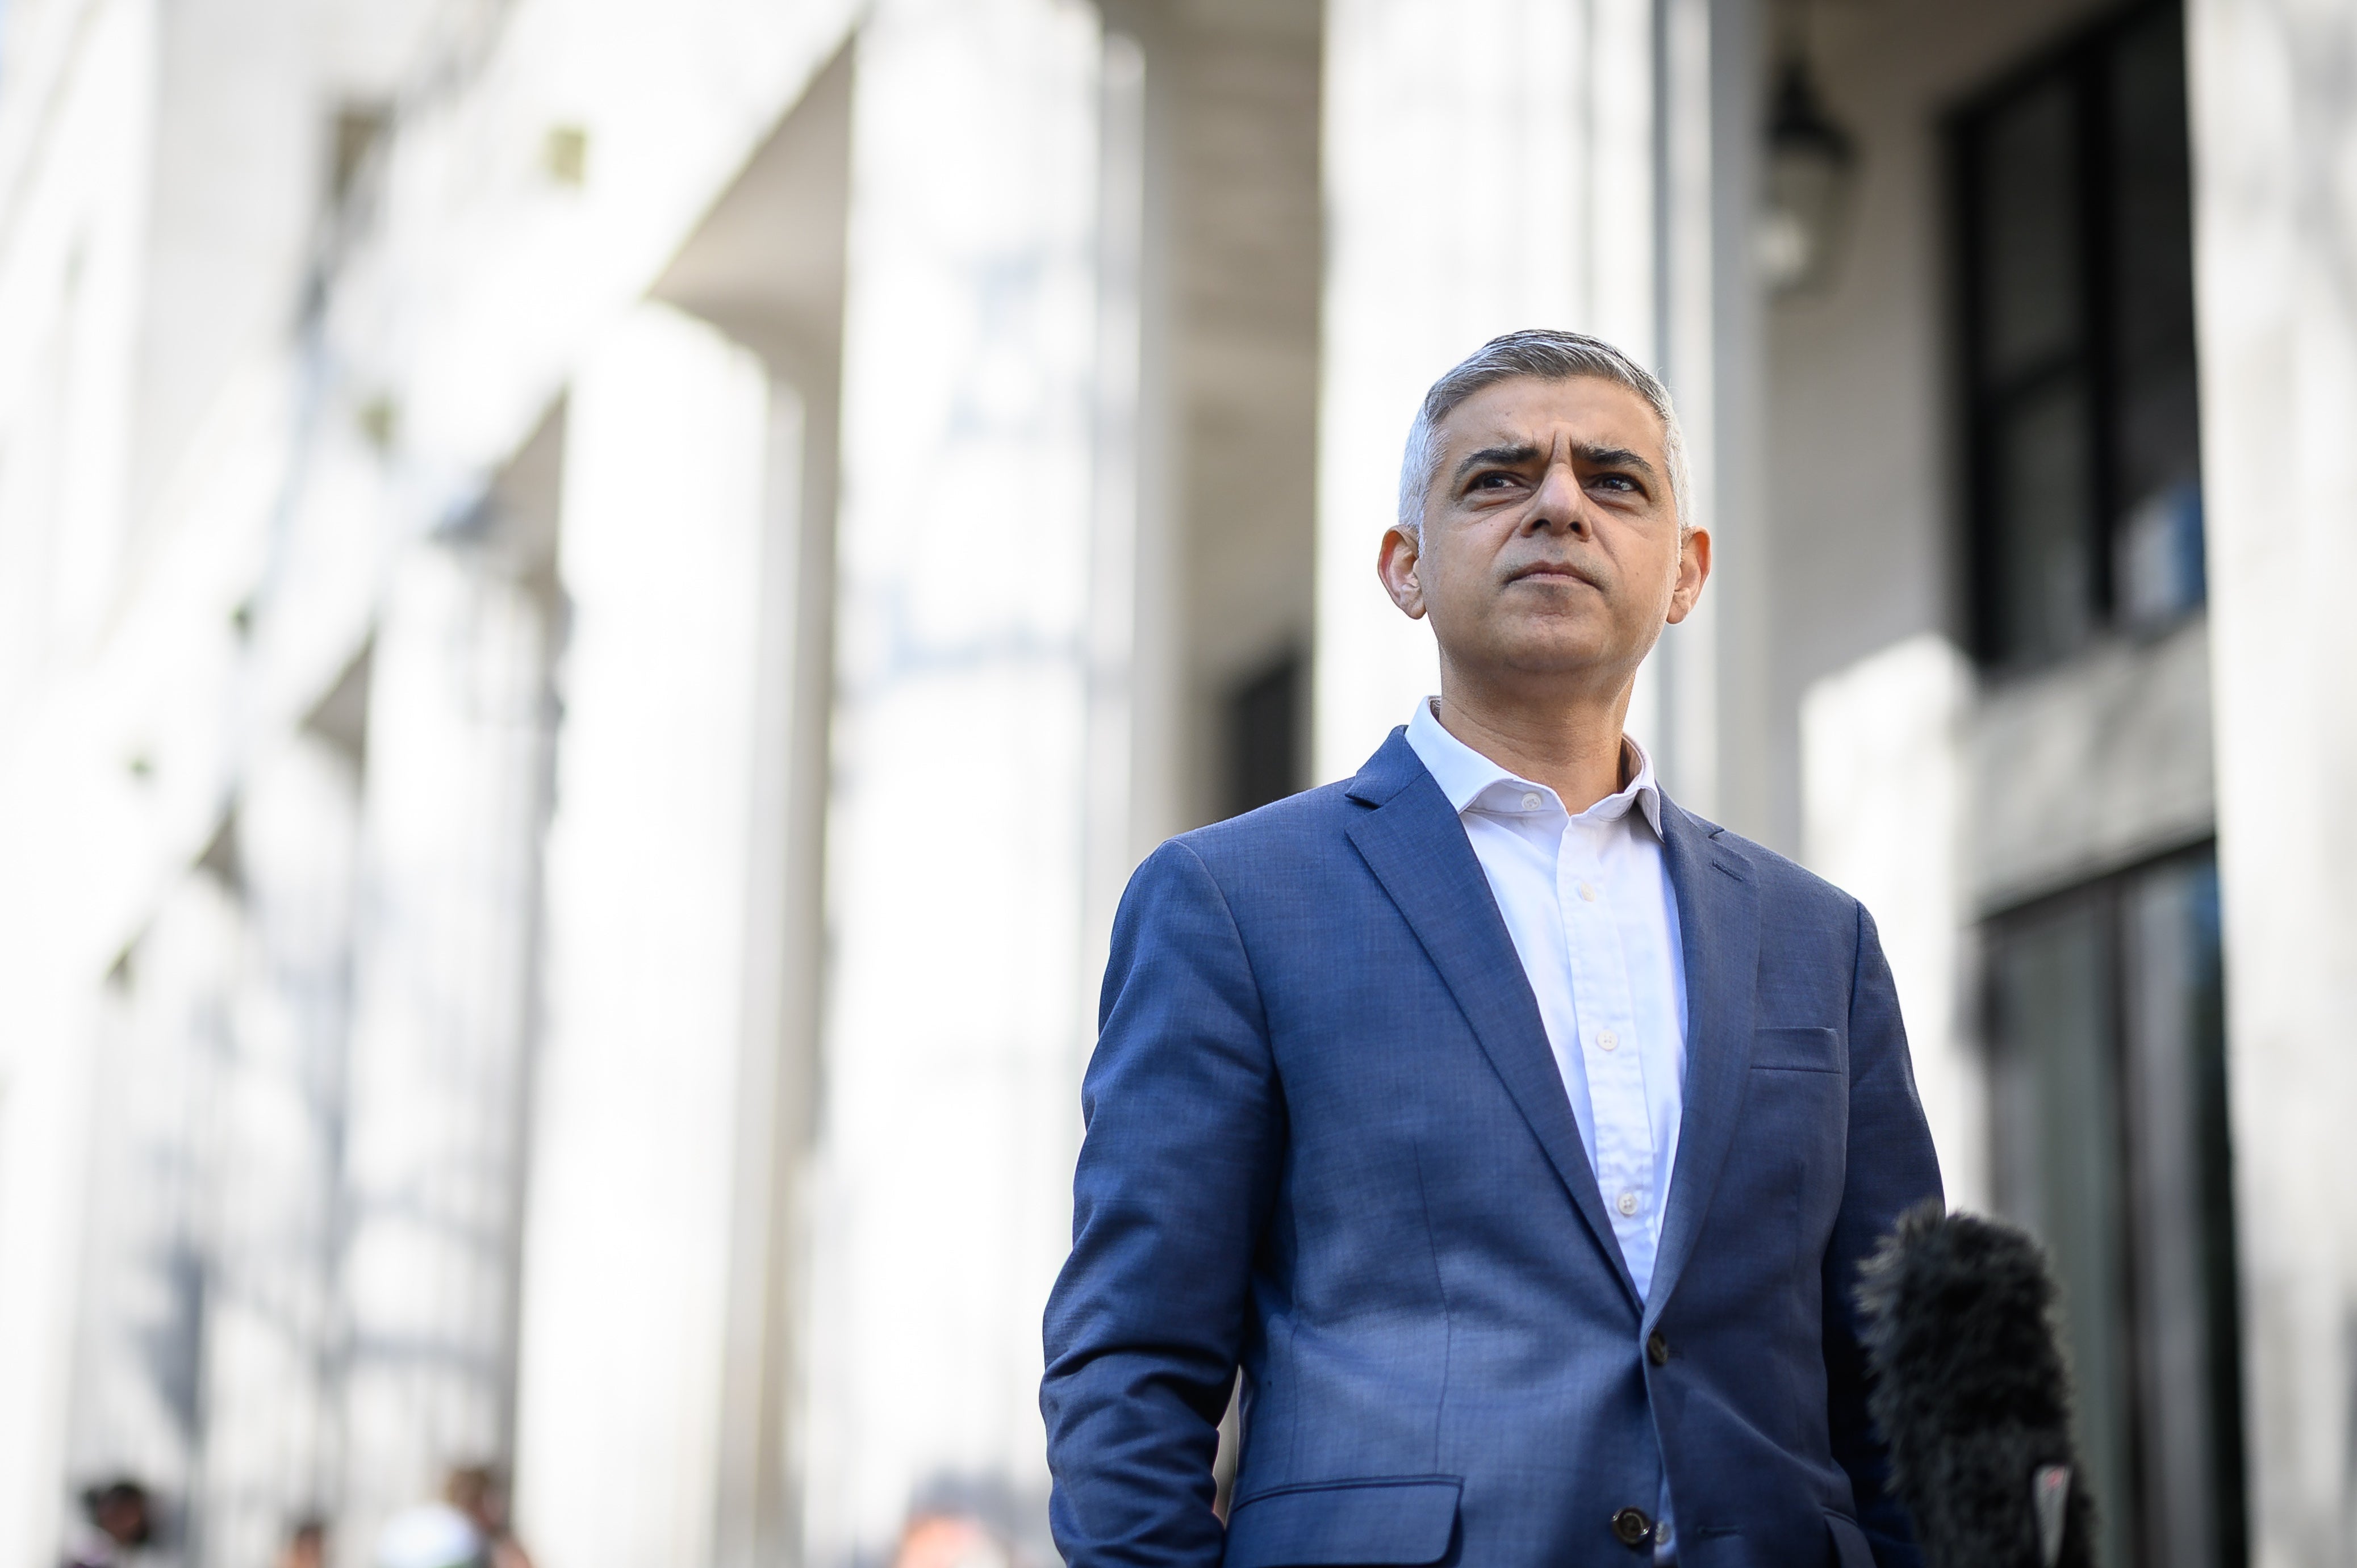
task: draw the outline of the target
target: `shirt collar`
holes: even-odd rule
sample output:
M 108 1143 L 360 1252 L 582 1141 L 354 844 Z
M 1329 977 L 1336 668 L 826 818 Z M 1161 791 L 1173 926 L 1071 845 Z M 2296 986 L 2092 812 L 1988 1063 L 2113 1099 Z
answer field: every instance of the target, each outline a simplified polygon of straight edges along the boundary
M 1406 739 L 1459 815 L 1472 806 L 1484 792 L 1499 783 L 1553 795 L 1546 788 L 1513 774 L 1455 737 L 1437 721 L 1436 697 L 1420 699 L 1406 728 Z M 1661 793 L 1649 757 L 1634 739 L 1624 736 L 1622 743 L 1636 761 L 1630 784 L 1580 813 L 1583 818 L 1604 821 L 1617 820 L 1636 805 L 1658 838 L 1662 831 Z

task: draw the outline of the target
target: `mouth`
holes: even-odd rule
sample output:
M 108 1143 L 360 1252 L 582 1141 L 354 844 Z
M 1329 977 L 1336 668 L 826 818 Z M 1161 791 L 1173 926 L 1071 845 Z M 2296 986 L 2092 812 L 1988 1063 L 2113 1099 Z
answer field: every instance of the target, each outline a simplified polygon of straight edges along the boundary
M 1579 583 L 1592 588 L 1599 586 L 1592 577 L 1567 563 L 1556 561 L 1534 562 L 1516 568 L 1507 575 L 1506 580 L 1509 584 L 1525 581 Z

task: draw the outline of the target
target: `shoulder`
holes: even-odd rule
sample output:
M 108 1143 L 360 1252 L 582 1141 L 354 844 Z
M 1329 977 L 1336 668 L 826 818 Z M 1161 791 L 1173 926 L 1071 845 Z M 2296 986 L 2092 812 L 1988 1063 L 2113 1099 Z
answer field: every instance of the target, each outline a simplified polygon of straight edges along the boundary
M 1364 811 L 1334 785 L 1305 792 L 1243 815 L 1168 838 L 1140 864 L 1130 878 L 1115 918 L 1107 981 L 1154 956 L 1183 949 L 1187 965 L 1214 963 L 1218 954 L 1289 952 L 1302 918 L 1327 922 L 1351 901 L 1335 869 L 1352 855 L 1343 824 Z
M 1865 911 L 1857 897 L 1789 858 L 1663 799 L 1663 811 L 1676 813 L 1690 831 L 1727 869 L 1752 886 L 1760 897 L 1760 917 L 1764 927 L 1797 923 L 1820 929 L 1834 928 L 1852 940 Z
M 1211 900 L 1226 906 L 1232 917 L 1242 919 L 1271 899 L 1297 898 L 1331 881 L 1335 873 L 1355 863 L 1357 854 L 1349 846 L 1348 827 L 1368 809 L 1346 794 L 1347 784 L 1336 783 L 1303 792 L 1247 813 L 1173 836 L 1150 854 L 1133 875 L 1125 902 L 1146 909 L 1172 901 Z
M 1174 845 L 1192 855 L 1224 884 L 1233 875 L 1262 879 L 1273 869 L 1301 872 L 1333 864 L 1335 857 L 1355 858 L 1348 842 L 1352 828 L 1420 782 L 1432 789 L 1430 775 L 1405 737 L 1404 726 L 1395 728 L 1355 776 L 1302 791 L 1249 812 L 1178 835 L 1163 846 L 1166 853 Z M 1432 799 L 1441 801 L 1436 788 Z
M 1348 795 L 1346 783 L 1329 783 L 1261 807 L 1165 842 L 1152 858 L 1180 853 L 1196 862 L 1222 886 L 1284 865 L 1305 865 L 1346 844 L 1350 825 L 1368 810 Z
M 1252 863 L 1265 856 L 1296 854 L 1340 840 L 1351 821 L 1364 814 L 1367 808 L 1347 795 L 1348 783 L 1337 782 L 1293 795 L 1239 816 L 1215 822 L 1177 836 L 1167 844 L 1182 846 L 1210 868 Z

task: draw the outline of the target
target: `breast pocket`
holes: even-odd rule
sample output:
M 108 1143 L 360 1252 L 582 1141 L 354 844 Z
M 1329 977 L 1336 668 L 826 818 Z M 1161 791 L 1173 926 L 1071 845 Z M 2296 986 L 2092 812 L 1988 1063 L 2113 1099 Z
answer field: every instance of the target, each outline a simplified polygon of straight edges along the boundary
M 1842 1072 L 1846 1066 L 1835 1029 L 1823 1026 L 1773 1026 L 1759 1028 L 1755 1033 L 1751 1067 L 1782 1071 Z

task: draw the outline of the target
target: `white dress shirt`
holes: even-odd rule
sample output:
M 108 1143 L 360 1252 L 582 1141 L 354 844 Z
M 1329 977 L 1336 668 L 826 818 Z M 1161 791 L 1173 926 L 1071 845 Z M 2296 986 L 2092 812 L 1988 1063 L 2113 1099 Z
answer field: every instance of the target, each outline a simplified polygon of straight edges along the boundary
M 1458 813 L 1490 885 L 1531 986 L 1587 1155 L 1631 1274 L 1641 1295 L 1648 1294 L 1674 1165 L 1682 1112 L 1687 1007 L 1678 914 L 1660 838 L 1661 796 L 1649 759 L 1630 741 L 1638 766 L 1631 784 L 1573 817 L 1548 787 L 1518 778 L 1454 737 L 1439 724 L 1431 698 L 1415 710 L 1405 736 Z
M 1687 1003 L 1679 918 L 1661 839 L 1661 793 L 1648 757 L 1629 740 L 1638 766 L 1629 785 L 1573 817 L 1551 788 L 1516 777 L 1451 736 L 1437 721 L 1436 697 L 1418 703 L 1405 736 L 1457 812 L 1488 881 L 1533 991 L 1587 1154 L 1639 1295 L 1649 1295 L 1682 1118 Z M 1653 1554 L 1656 1568 L 1675 1564 L 1672 1502 L 1663 1477 Z

